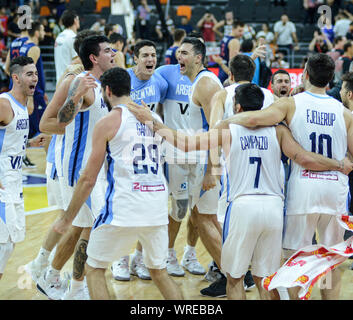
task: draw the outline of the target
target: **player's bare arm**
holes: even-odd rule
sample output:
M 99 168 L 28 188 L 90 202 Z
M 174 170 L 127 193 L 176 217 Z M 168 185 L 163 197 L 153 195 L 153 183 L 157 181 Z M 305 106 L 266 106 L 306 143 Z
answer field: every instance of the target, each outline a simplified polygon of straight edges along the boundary
M 94 77 L 87 73 L 83 78 L 77 78 L 71 83 L 66 101 L 60 109 L 58 113 L 58 117 L 57 118 L 59 123 L 68 124 L 72 121 L 82 107 L 84 107 L 84 102 L 89 90 L 95 88 L 97 85 L 95 81 Z
M 278 125 L 276 128 L 277 136 L 284 154 L 304 168 L 309 170 L 322 171 L 327 171 L 331 170 L 336 171 L 340 171 L 345 174 L 347 174 L 353 170 L 353 163 L 348 160 L 347 158 L 343 159 L 333 159 L 325 157 L 323 155 L 307 151 L 304 149 L 296 142 L 289 129 L 283 125 Z
M 45 133 L 52 134 L 65 134 L 65 127 L 57 121 L 58 112 L 65 102 L 71 83 L 75 77 L 75 75 L 69 75 L 63 80 L 55 92 L 52 99 L 46 108 L 43 114 L 39 125 L 40 131 Z
M 0 99 L 0 126 L 5 126 L 9 124 L 12 120 L 14 118 L 14 114 L 12 109 L 10 105 L 10 102 L 6 99 Z
M 242 112 L 237 114 L 233 116 L 228 119 L 224 120 L 230 123 L 238 124 L 247 127 L 253 128 L 259 126 L 271 126 L 279 123 L 284 120 L 289 124 L 294 114 L 295 106 L 294 100 L 291 96 L 290 98 L 284 97 L 277 100 L 272 104 L 268 108 L 256 111 L 252 111 Z

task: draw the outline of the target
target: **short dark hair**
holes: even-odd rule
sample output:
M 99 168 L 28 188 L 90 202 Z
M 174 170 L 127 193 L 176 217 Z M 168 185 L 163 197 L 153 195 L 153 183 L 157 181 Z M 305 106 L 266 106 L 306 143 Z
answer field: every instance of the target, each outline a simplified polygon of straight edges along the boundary
M 238 20 L 234 20 L 233 25 L 232 24 L 233 28 L 236 28 L 240 26 L 240 27 L 244 27 L 244 25 L 245 25 L 243 21 Z
M 352 46 L 352 42 L 351 41 L 347 41 L 344 45 L 343 49 L 345 53 L 346 52 L 347 52 L 348 49 Z
M 141 48 L 146 46 L 150 47 L 154 47 L 156 50 L 156 45 L 153 41 L 147 40 L 141 40 L 137 42 L 134 47 L 134 56 L 138 57 L 140 52 L 139 52 Z
M 114 95 L 118 97 L 124 96 L 128 96 L 130 95 L 131 87 L 131 79 L 129 73 L 124 69 L 119 67 L 115 67 L 113 68 L 108 70 L 104 72 L 100 79 L 103 90 L 108 86 L 111 90 Z
M 183 29 L 175 29 L 174 33 L 173 34 L 173 40 L 177 42 L 181 41 L 183 37 L 187 36 L 186 35 L 186 31 Z
M 344 40 L 342 36 L 338 36 L 334 38 L 334 45 L 335 45 L 339 42 L 343 40 Z
M 253 48 L 254 48 L 254 44 L 252 39 L 247 39 L 243 40 L 243 41 L 241 45 L 240 51 L 243 52 L 249 53 L 247 52 L 252 52 Z
M 205 58 L 206 54 L 206 47 L 204 43 L 200 40 L 198 38 L 192 37 L 187 37 L 185 38 L 184 38 L 181 44 L 187 43 L 192 45 L 193 46 L 193 50 L 196 55 L 200 54 L 202 59 L 200 60 L 203 62 Z
M 332 58 L 326 54 L 322 53 L 316 53 L 309 57 L 306 65 L 306 69 L 309 76 L 309 80 L 312 85 L 322 88 L 326 87 L 329 82 L 333 79 L 335 68 L 335 64 Z
M 15 58 L 14 58 L 11 60 L 9 69 L 10 71 L 10 76 L 15 73 L 15 74 L 19 73 L 21 69 L 25 66 L 29 64 L 34 64 L 33 58 L 25 56 L 20 56 Z
M 100 43 L 108 42 L 109 44 L 109 39 L 106 37 L 102 35 L 93 35 L 95 36 L 90 36 L 84 39 L 80 47 L 79 54 L 79 56 L 81 60 L 85 70 L 90 70 L 94 67 L 89 57 L 92 54 L 96 56 L 99 56 L 100 48 Z
M 101 32 L 88 29 L 86 29 L 77 33 L 76 37 L 75 38 L 73 46 L 76 53 L 77 53 L 78 56 L 79 54 L 80 47 L 84 39 L 90 36 L 99 35 L 101 35 Z
M 352 91 L 353 93 L 353 72 L 348 72 L 344 74 L 343 74 L 341 78 L 342 81 L 345 82 L 346 82 L 346 87 L 348 91 Z
M 126 40 L 126 39 L 122 34 L 114 32 L 115 33 L 112 33 L 109 37 L 110 43 L 114 43 L 113 44 L 119 41 L 120 42 L 124 43 L 125 46 Z
M 104 33 L 107 37 L 109 35 L 109 31 L 110 33 L 114 28 L 114 24 L 106 24 L 104 28 Z
M 251 57 L 247 55 L 239 54 L 232 58 L 229 64 L 230 70 L 234 78 L 235 83 L 236 82 L 243 81 L 249 81 L 249 83 L 253 79 L 256 67 L 255 63 Z
M 189 33 L 188 33 L 187 37 L 191 37 L 204 39 L 203 36 L 203 34 L 201 32 L 193 30 L 194 31 L 192 31 Z
M 74 23 L 75 18 L 78 17 L 76 11 L 72 10 L 65 10 L 61 16 L 62 24 L 63 24 L 65 28 L 67 28 L 71 27 Z
M 244 111 L 252 111 L 259 110 L 262 108 L 264 99 L 264 94 L 259 86 L 255 84 L 250 83 L 246 83 L 238 86 L 235 89 L 235 104 L 240 104 L 240 105 Z
M 285 70 L 284 69 L 280 69 L 275 72 L 273 74 L 271 78 L 271 82 L 272 84 L 274 83 L 274 79 L 277 74 L 286 74 L 289 78 L 289 79 L 291 78 L 289 73 Z
M 42 24 L 40 21 L 34 21 L 34 23 L 33 21 L 30 29 L 28 29 L 28 35 L 31 37 L 33 37 L 36 31 L 40 31 L 40 28 Z

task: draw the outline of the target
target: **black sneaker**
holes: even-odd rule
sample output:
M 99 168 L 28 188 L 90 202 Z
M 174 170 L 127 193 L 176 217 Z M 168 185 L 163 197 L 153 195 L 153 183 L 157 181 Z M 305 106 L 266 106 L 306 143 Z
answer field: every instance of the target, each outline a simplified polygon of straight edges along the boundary
M 214 282 L 208 287 L 201 290 L 200 291 L 201 295 L 211 297 L 217 298 L 226 297 L 226 291 L 227 279 L 222 273 L 222 277 Z
M 23 163 L 26 168 L 36 168 L 36 165 L 30 161 L 28 157 L 26 156 L 24 157 L 23 158 Z
M 249 290 L 255 287 L 255 283 L 251 274 L 250 270 L 248 270 L 244 278 L 244 288 L 245 290 Z

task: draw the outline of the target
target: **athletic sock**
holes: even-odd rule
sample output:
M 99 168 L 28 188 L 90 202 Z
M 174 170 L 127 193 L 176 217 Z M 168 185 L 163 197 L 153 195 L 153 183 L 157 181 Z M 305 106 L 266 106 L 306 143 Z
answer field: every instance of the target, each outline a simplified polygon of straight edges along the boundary
M 70 289 L 71 292 L 74 293 L 78 291 L 84 287 L 84 281 L 80 281 L 73 279 L 71 279 L 70 286 L 71 286 Z
M 35 257 L 35 262 L 36 262 L 42 265 L 48 263 L 48 259 L 51 252 L 47 250 L 42 247 L 41 247 L 36 258 Z

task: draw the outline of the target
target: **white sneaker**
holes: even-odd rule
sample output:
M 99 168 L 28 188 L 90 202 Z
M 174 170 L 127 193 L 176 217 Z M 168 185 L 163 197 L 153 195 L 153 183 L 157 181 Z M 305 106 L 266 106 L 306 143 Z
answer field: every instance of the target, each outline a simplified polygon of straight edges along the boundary
M 206 272 L 202 265 L 198 262 L 195 251 L 190 251 L 188 252 L 184 251 L 184 253 L 181 264 L 184 268 L 192 274 L 197 275 L 202 275 L 206 273 Z
M 86 281 L 84 281 L 83 287 L 75 292 L 73 293 L 71 289 L 71 286 L 69 286 L 65 292 L 64 297 L 63 295 L 62 300 L 91 300 L 89 294 L 88 286 L 87 285 Z
M 46 269 L 48 265 L 48 263 L 43 264 L 39 264 L 35 259 L 24 266 L 26 272 L 31 275 L 32 279 L 35 283 L 37 283 L 42 274 Z
M 176 253 L 174 249 L 173 252 L 169 252 L 168 256 L 167 265 L 167 271 L 169 275 L 174 276 L 181 277 L 185 275 L 185 273 L 182 267 L 180 266 L 176 257 Z
M 71 277 L 68 277 L 66 272 L 62 280 L 60 276 L 54 277 L 52 277 L 52 279 L 47 280 L 47 273 L 46 271 L 42 273 L 42 274 L 38 280 L 37 285 L 37 289 L 42 293 L 52 300 L 61 300 L 62 296 L 63 296 L 69 286 L 70 281 Z
M 151 280 L 151 277 L 149 272 L 147 268 L 144 264 L 142 255 L 133 255 L 131 260 L 130 269 L 130 274 L 134 275 L 144 280 Z
M 124 281 L 130 281 L 129 262 L 129 256 L 125 256 L 127 257 L 123 257 L 119 260 L 112 263 L 111 269 L 113 276 L 115 280 Z

